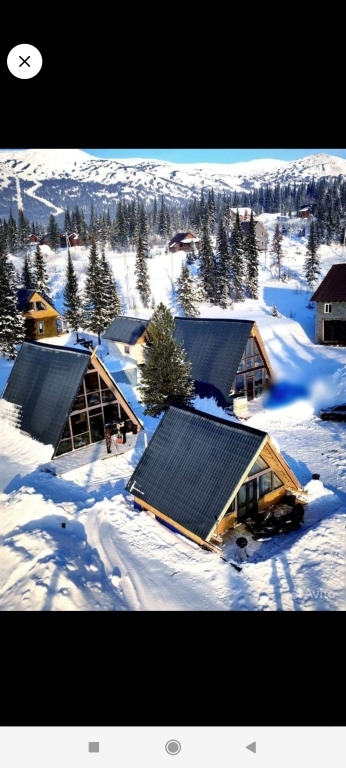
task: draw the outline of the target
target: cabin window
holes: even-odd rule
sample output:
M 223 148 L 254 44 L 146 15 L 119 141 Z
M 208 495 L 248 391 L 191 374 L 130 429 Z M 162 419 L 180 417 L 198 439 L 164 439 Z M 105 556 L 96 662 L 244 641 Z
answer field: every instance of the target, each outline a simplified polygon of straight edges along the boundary
M 245 378 L 244 374 L 238 374 L 236 377 L 236 393 L 235 391 L 236 396 L 241 396 L 245 395 Z
M 263 471 L 264 470 L 269 468 L 269 466 L 261 456 L 259 456 L 249 472 L 249 476 L 251 476 L 258 473 Z
M 274 490 L 284 486 L 283 482 L 275 472 L 271 471 L 259 476 L 259 496 L 260 498 Z
M 39 334 L 43 334 L 44 332 L 44 323 L 42 322 L 38 322 L 38 332 Z
M 74 444 L 74 449 L 77 449 L 86 445 L 90 444 L 90 436 L 89 432 L 88 432 L 75 436 L 73 440 Z
M 130 347 L 127 345 L 125 345 L 125 352 L 126 354 L 130 354 Z
M 260 498 L 268 493 L 272 490 L 272 474 L 271 472 L 267 472 L 259 477 L 259 496 Z
M 71 416 L 71 422 L 72 432 L 74 436 L 81 434 L 89 429 L 88 425 L 87 412 L 82 412 Z
M 59 456 L 63 454 L 72 450 L 72 443 L 71 439 L 66 439 L 68 440 L 61 440 L 56 451 L 56 456 Z
M 94 370 L 89 373 L 87 373 L 85 377 L 85 385 L 86 391 L 87 393 L 99 391 L 99 380 L 98 373 Z
M 330 303 L 328 303 L 324 305 L 324 313 L 331 313 L 332 311 L 332 304 Z
M 45 304 L 39 301 L 38 301 L 36 305 L 37 310 L 46 310 L 47 308 Z

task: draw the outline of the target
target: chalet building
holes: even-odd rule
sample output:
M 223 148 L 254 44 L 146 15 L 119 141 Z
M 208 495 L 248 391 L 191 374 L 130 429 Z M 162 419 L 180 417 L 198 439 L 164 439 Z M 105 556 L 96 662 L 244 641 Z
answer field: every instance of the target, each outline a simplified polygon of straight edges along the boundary
M 320 344 L 324 344 L 346 346 L 346 263 L 333 265 L 311 298 L 310 300 L 316 302 L 315 328 L 315 343 Z
M 20 289 L 17 293 L 17 303 L 18 311 L 24 315 L 25 319 L 25 338 L 29 340 L 36 340 L 56 336 L 58 335 L 58 322 L 59 314 L 49 298 L 39 293 L 33 289 Z
M 3 399 L 18 406 L 18 427 L 40 442 L 53 446 L 53 458 L 105 439 L 105 427 L 121 423 L 128 432 L 142 429 L 142 425 L 109 372 L 94 352 L 33 342 L 24 342 L 17 357 L 2 395 Z
M 145 346 L 147 339 L 147 334 L 146 330 L 149 323 L 149 320 L 123 316 L 117 316 L 103 335 L 102 342 L 107 344 L 109 354 L 114 357 L 120 357 L 125 356 L 134 359 L 139 366 L 145 364 Z
M 36 235 L 32 233 L 29 238 L 29 242 L 32 243 L 39 243 L 40 238 Z
M 189 250 L 191 243 L 194 243 L 197 247 L 200 241 L 193 233 L 189 232 L 183 233 L 177 233 L 171 240 L 168 247 L 169 247 L 170 252 L 174 252 L 183 251 L 187 252 Z
M 276 503 L 283 502 L 288 492 L 294 496 L 300 489 L 300 484 L 285 460 L 275 447 L 267 433 L 235 422 L 208 415 L 192 408 L 171 406 L 166 412 L 126 486 L 126 490 L 133 494 L 136 507 L 151 511 L 160 522 L 197 543 L 204 546 L 213 541 L 213 536 L 221 534 Z
M 232 404 L 234 398 L 241 396 L 251 400 L 259 396 L 272 378 L 273 372 L 256 322 L 247 320 L 188 318 L 175 317 L 175 342 L 182 343 L 192 367 L 192 376 L 194 380 L 196 392 L 200 397 L 214 397 L 219 405 L 224 408 Z
M 300 218 L 309 218 L 310 214 L 310 206 L 303 206 L 298 210 L 297 215 Z
M 257 247 L 259 251 L 266 251 L 268 247 L 268 238 L 269 236 L 267 231 L 261 222 L 256 219 L 254 222 Z M 249 219 L 245 221 L 241 221 L 241 228 L 244 238 L 248 235 L 250 223 Z

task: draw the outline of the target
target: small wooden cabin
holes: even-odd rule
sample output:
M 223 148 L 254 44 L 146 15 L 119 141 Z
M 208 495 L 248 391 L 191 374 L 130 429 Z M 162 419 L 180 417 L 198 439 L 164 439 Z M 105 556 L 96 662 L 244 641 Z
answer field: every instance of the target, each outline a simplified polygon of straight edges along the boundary
M 346 263 L 340 263 L 332 266 L 323 280 L 310 299 L 316 303 L 315 330 L 315 342 L 318 344 L 324 344 L 346 346 Z
M 59 318 L 59 314 L 53 305 L 51 299 L 33 289 L 20 289 L 17 293 L 17 302 L 18 310 L 24 315 L 25 321 L 25 338 L 29 340 L 35 340 L 57 336 L 58 332 L 57 319 Z
M 103 335 L 102 342 L 107 344 L 109 354 L 114 357 L 127 357 L 136 361 L 137 365 L 143 365 L 145 362 L 145 346 L 147 339 L 147 334 L 146 330 L 150 320 L 124 316 L 117 316 Z
M 3 399 L 18 406 L 19 421 L 18 427 L 40 442 L 53 446 L 53 458 L 105 439 L 105 426 L 124 422 L 125 430 L 129 432 L 142 429 L 142 424 L 129 404 L 107 369 L 95 352 L 35 342 L 24 342 L 17 357 L 2 395 Z
M 155 514 L 157 519 L 201 545 L 209 542 L 212 536 L 221 534 L 248 518 L 272 505 L 283 501 L 288 491 L 293 495 L 300 490 L 300 484 L 287 463 L 275 447 L 267 433 L 232 421 L 227 421 L 190 408 L 171 407 L 166 412 L 126 486 L 127 490 L 133 494 L 136 505 Z
M 171 253 L 181 251 L 188 252 L 190 248 L 191 243 L 194 243 L 196 246 L 200 242 L 199 238 L 195 236 L 192 232 L 187 232 L 183 233 L 177 233 L 171 240 L 168 247 Z
M 273 373 L 267 353 L 257 325 L 254 321 L 244 320 L 175 317 L 175 327 L 174 336 L 177 343 L 182 343 L 192 367 L 192 376 L 194 380 L 196 393 L 201 397 L 214 397 L 221 408 L 231 405 L 235 397 L 246 397 L 251 400 L 259 396 L 271 380 Z

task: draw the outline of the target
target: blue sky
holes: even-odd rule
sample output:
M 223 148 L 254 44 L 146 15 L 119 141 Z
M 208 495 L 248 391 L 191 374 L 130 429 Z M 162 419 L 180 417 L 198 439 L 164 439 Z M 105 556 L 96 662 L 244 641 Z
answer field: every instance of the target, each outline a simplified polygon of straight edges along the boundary
M 128 149 L 84 149 L 83 151 L 99 158 L 112 158 L 119 159 L 138 158 L 160 160 L 179 163 L 200 163 L 204 162 L 219 163 L 231 163 L 248 161 L 256 159 L 267 158 L 291 161 L 314 154 L 320 153 L 337 156 L 346 159 L 346 149 L 277 149 L 252 149 L 248 148 L 242 149 L 223 149 L 219 148 L 197 149 L 185 149 L 181 148 L 169 149 Z M 0 151 L 17 151 L 14 149 L 8 149 Z
M 198 163 L 202 162 L 231 163 L 247 161 L 255 159 L 266 158 L 288 160 L 293 160 L 313 154 L 320 153 L 338 156 L 346 159 L 346 149 L 219 149 L 164 149 L 85 149 L 82 150 L 99 158 L 113 158 L 117 159 L 130 158 L 157 159 L 180 163 Z

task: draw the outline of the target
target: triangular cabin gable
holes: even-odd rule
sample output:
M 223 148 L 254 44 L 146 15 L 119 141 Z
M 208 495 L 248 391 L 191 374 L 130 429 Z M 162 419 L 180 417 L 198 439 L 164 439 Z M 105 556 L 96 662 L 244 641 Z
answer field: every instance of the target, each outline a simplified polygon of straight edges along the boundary
M 118 422 L 127 422 L 130 430 L 130 422 L 141 429 L 142 425 L 117 386 L 103 365 L 94 352 L 91 357 L 89 364 L 82 379 L 55 451 L 54 458 L 103 439 L 105 434 L 105 424 L 114 424 Z
M 260 395 L 274 374 L 262 339 L 256 323 L 254 323 L 237 369 L 237 371 L 233 386 L 234 396 L 247 396 L 248 399 L 252 399 Z
M 25 335 L 28 340 L 36 340 L 56 336 L 58 332 L 57 325 L 57 319 L 60 315 L 50 303 L 47 298 L 38 292 L 33 290 L 22 310 L 25 320 Z
M 241 479 L 220 516 L 208 539 L 216 532 L 220 534 L 240 523 L 254 512 L 264 510 L 273 504 L 277 503 L 286 496 L 287 491 L 300 491 L 300 486 L 295 476 L 284 459 L 276 450 L 267 435 L 263 443 Z

